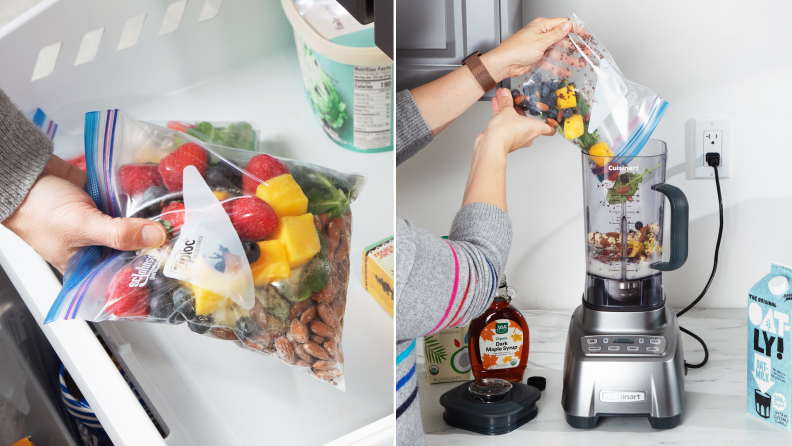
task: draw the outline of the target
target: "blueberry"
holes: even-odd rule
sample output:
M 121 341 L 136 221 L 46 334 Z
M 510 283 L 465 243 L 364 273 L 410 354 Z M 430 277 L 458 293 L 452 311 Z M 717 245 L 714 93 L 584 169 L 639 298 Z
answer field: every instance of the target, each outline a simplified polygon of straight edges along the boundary
M 542 98 L 545 98 L 550 96 L 550 93 L 551 91 L 548 85 L 546 84 L 545 84 L 542 86 L 541 93 Z
M 545 112 L 546 119 L 547 118 L 548 118 L 556 120 L 558 116 L 558 112 L 556 109 L 552 108 L 549 109 L 549 110 Z
M 185 319 L 192 321 L 196 317 L 195 312 L 195 300 L 192 292 L 189 288 L 181 287 L 174 291 L 173 296 L 173 303 L 176 309 L 183 315 Z
M 635 226 L 636 230 L 640 230 L 643 226 L 643 223 L 639 221 L 638 220 L 635 224 Z
M 555 98 L 552 98 L 548 96 L 543 96 L 540 100 L 539 102 L 541 102 L 547 105 L 551 108 L 555 106 Z
M 534 95 L 529 95 L 531 96 L 527 96 L 526 99 L 531 106 L 533 106 L 538 100 L 538 98 Z
M 526 99 L 518 105 L 524 111 L 528 111 L 532 106 L 528 99 Z
M 536 89 L 537 91 L 537 86 L 534 84 L 529 84 L 524 87 L 523 88 L 523 94 L 530 97 L 531 96 L 535 95 Z
M 547 82 L 551 91 L 554 92 L 558 90 L 559 88 L 559 84 L 558 80 L 552 80 Z
M 247 258 L 249 264 L 253 264 L 259 259 L 260 255 L 260 247 L 255 241 L 247 239 L 242 239 L 241 242 Z
M 626 174 L 622 174 L 619 176 L 621 183 L 626 184 L 630 181 L 630 176 Z
M 256 336 L 259 330 L 259 326 L 248 316 L 244 316 L 237 319 L 236 324 L 237 334 L 244 339 L 248 339 Z
M 540 83 L 542 80 L 542 75 L 540 72 L 536 72 L 532 77 L 531 79 L 536 83 Z
M 225 262 L 222 260 L 220 260 L 216 265 L 215 263 L 214 268 L 218 271 L 222 273 L 223 272 L 225 272 L 226 266 Z
M 571 108 L 567 108 L 562 110 L 562 116 L 566 119 L 570 118 L 573 114 L 573 110 Z
M 167 188 L 163 186 L 152 186 L 145 191 L 141 199 L 144 203 L 155 200 L 168 194 L 169 192 Z
M 213 322 L 211 315 L 201 315 L 194 318 L 193 322 L 188 322 L 188 326 L 190 330 L 196 333 L 201 334 L 205 333 L 210 330 Z
M 511 92 L 513 98 L 517 98 L 521 94 L 519 90 L 517 89 L 512 89 Z
M 209 186 L 214 187 L 233 187 L 237 188 L 241 187 L 241 183 L 242 173 L 235 168 L 221 161 L 216 165 L 209 168 L 206 174 L 206 181 Z
M 541 111 L 537 108 L 533 106 L 531 106 L 528 111 L 530 115 L 535 116 L 537 116 L 541 114 Z

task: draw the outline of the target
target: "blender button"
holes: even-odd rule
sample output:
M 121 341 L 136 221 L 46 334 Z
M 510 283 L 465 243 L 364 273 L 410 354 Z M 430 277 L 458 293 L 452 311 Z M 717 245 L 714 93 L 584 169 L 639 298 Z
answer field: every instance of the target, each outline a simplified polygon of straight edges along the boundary
M 608 349 L 608 351 L 618 351 L 620 350 L 620 346 L 609 346 Z
M 595 344 L 597 343 L 597 339 L 587 339 L 587 343 L 590 344 Z
M 639 338 L 638 340 L 639 344 L 643 344 L 644 343 L 644 339 L 643 338 Z
M 660 344 L 661 342 L 661 340 L 659 339 L 650 339 L 650 343 L 653 344 Z
M 657 347 L 646 347 L 646 351 L 651 352 L 658 352 L 659 350 L 659 348 Z
M 603 344 L 608 344 L 608 338 L 603 338 Z
M 639 349 L 639 347 L 635 346 L 628 346 L 627 349 L 627 351 L 638 351 Z
M 600 351 L 601 349 L 601 347 L 589 347 L 589 351 L 596 352 Z

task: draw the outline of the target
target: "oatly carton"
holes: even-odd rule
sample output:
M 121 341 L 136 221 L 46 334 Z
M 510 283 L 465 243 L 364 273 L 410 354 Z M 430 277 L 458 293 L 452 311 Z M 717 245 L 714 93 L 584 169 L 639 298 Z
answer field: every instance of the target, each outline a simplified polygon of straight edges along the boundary
M 792 281 L 792 269 L 778 264 L 772 264 L 770 273 L 751 288 L 748 297 L 748 354 L 747 411 L 754 416 L 788 431 L 792 431 L 792 332 L 790 326 L 792 311 L 792 291 L 789 286 Z

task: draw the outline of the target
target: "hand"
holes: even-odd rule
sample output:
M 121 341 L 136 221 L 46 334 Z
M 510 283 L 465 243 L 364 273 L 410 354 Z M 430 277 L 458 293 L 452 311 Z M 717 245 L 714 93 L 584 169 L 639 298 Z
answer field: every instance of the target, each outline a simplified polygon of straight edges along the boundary
M 132 250 L 159 246 L 166 241 L 166 230 L 160 223 L 138 218 L 111 218 L 97 209 L 92 199 L 82 189 L 87 178 L 82 171 L 53 155 L 40 178 L 36 181 L 22 204 L 2 224 L 21 238 L 46 260 L 63 273 L 69 260 L 81 247 L 101 245 L 120 250 Z
M 523 147 L 530 147 L 534 139 L 541 135 L 555 135 L 555 128 L 537 119 L 525 117 L 524 112 L 515 107 L 512 96 L 508 88 L 496 90 L 496 95 L 491 102 L 494 117 L 489 121 L 486 131 L 477 136 L 473 147 L 477 149 L 485 144 L 490 145 L 502 151 L 506 154 Z
M 482 56 L 482 61 L 497 83 L 504 79 L 523 75 L 529 71 L 532 66 L 541 60 L 546 52 L 548 57 L 574 67 L 581 67 L 585 65 L 584 61 L 567 55 L 564 51 L 573 47 L 567 36 L 574 27 L 568 18 L 536 18 L 526 26 L 505 40 L 496 48 Z M 570 75 L 569 70 L 546 62 L 540 67 L 566 77 Z M 554 46 L 558 49 L 548 49 Z

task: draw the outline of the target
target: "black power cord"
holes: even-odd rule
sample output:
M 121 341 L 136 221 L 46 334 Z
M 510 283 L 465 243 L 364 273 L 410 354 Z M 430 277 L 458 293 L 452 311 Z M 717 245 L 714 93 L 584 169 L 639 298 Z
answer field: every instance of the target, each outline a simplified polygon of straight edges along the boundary
M 696 305 L 705 295 L 709 289 L 714 279 L 718 264 L 718 258 L 724 223 L 722 195 L 719 181 L 718 166 L 720 163 L 720 154 L 716 153 L 707 153 L 705 159 L 708 165 L 713 168 L 718 198 L 719 210 L 719 227 L 715 251 L 712 271 L 708 281 L 703 290 L 697 298 L 685 308 L 675 315 L 680 317 Z M 699 364 L 689 364 L 686 360 L 684 364 L 686 368 L 701 368 L 708 362 L 709 354 L 707 346 L 703 339 L 692 332 L 680 326 L 680 330 L 697 340 L 702 346 L 704 350 L 704 359 Z

